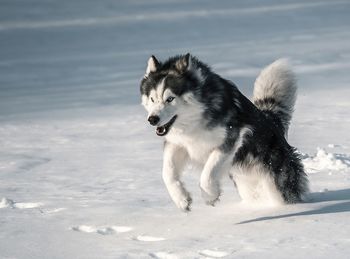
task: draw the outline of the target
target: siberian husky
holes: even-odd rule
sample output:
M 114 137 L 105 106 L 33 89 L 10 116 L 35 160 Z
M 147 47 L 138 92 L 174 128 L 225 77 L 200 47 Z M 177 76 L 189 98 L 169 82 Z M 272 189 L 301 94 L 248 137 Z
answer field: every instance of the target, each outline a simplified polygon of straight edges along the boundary
M 255 82 L 252 102 L 241 93 L 234 84 L 215 73 L 205 64 L 189 54 L 169 58 L 166 62 L 159 62 L 153 55 L 149 58 L 146 72 L 140 86 L 143 107 L 147 110 L 149 123 L 155 127 L 155 133 L 164 138 L 163 179 L 171 197 L 177 207 L 184 211 L 190 211 L 192 199 L 181 180 L 182 173 L 188 162 L 201 166 L 200 186 L 203 199 L 209 205 L 214 205 L 219 199 L 221 192 L 220 183 L 223 176 L 228 175 L 234 182 L 239 194 L 244 201 L 268 204 L 278 204 L 299 202 L 308 189 L 308 180 L 296 149 L 287 144 L 286 138 L 296 98 L 297 87 L 295 77 L 286 60 L 278 60 L 263 69 Z

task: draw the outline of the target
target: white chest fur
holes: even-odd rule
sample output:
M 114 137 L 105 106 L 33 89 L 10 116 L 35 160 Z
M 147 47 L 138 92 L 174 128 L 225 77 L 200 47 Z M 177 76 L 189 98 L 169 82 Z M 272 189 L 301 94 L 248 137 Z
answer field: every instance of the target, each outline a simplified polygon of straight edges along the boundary
M 246 166 L 237 165 L 232 167 L 230 173 L 234 180 L 236 184 L 239 193 L 243 201 L 256 204 L 259 203 L 266 205 L 277 205 L 283 203 L 283 199 L 280 192 L 277 189 L 273 178 L 264 166 L 259 162 L 248 156 Z
M 217 127 L 211 130 L 203 129 L 198 129 L 190 131 L 186 131 L 174 128 L 166 137 L 167 141 L 180 146 L 184 148 L 187 152 L 191 160 L 196 163 L 202 164 L 206 163 L 210 153 L 216 148 L 220 146 L 223 142 L 225 138 L 226 134 L 226 130 L 221 127 Z

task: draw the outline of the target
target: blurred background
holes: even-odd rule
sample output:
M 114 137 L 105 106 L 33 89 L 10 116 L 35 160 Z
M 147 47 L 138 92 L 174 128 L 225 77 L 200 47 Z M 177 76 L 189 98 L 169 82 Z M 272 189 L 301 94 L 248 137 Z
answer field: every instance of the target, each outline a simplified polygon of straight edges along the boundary
M 300 91 L 303 95 L 311 89 L 347 88 L 350 77 L 350 1 L 290 0 L 283 1 L 275 0 L 262 1 L 258 0 L 239 1 L 159 0 L 103 0 L 99 1 L 89 0 L 0 0 L 0 120 L 26 119 L 62 113 L 73 115 L 79 111 L 87 112 L 91 109 L 121 105 L 135 105 L 139 103 L 139 81 L 143 74 L 148 57 L 153 54 L 161 60 L 173 55 L 189 52 L 211 65 L 214 70 L 223 76 L 233 81 L 250 97 L 254 80 L 261 68 L 276 59 L 282 57 L 290 58 L 299 76 Z

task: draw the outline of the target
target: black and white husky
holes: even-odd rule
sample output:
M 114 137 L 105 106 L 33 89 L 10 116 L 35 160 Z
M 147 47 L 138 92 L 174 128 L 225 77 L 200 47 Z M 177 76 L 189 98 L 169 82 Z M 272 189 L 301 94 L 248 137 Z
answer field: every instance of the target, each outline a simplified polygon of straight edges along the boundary
M 162 64 L 153 55 L 148 61 L 147 70 L 140 87 L 143 105 L 148 112 L 148 122 L 156 128 L 156 135 L 164 137 L 163 178 L 170 195 L 176 206 L 185 211 L 189 211 L 192 200 L 180 179 L 186 164 L 191 163 L 201 167 L 200 185 L 202 196 L 207 204 L 214 205 L 219 199 L 221 193 L 220 182 L 222 176 L 228 174 L 235 184 L 243 201 L 257 201 L 267 204 L 293 203 L 300 201 L 308 189 L 308 181 L 298 154 L 286 141 L 287 132 L 296 98 L 296 79 L 285 60 L 277 60 L 263 70 L 256 80 L 254 90 L 253 103 L 244 96 L 233 83 L 212 72 L 208 66 L 191 55 L 187 55 L 172 57 Z

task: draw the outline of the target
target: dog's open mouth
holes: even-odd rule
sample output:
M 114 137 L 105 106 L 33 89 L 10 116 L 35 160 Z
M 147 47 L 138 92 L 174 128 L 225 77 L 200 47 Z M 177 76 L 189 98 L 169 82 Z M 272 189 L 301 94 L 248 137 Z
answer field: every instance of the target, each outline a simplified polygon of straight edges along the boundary
M 175 121 L 177 117 L 177 115 L 173 116 L 171 120 L 167 123 L 162 126 L 156 128 L 156 134 L 159 136 L 165 136 L 169 131 L 171 127 Z

